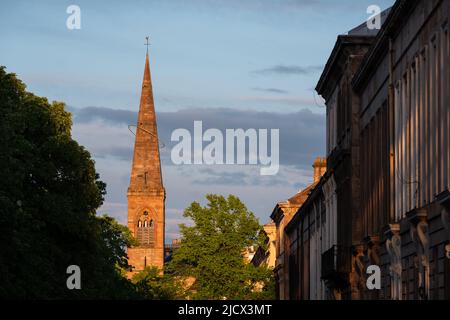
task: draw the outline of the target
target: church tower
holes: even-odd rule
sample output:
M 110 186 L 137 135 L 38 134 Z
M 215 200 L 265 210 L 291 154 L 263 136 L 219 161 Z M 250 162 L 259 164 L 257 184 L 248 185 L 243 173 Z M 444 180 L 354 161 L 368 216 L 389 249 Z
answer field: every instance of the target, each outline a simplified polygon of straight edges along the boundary
M 135 135 L 134 151 L 129 188 L 127 193 L 128 201 L 128 226 L 134 237 L 138 240 L 138 245 L 128 249 L 129 264 L 134 267 L 131 274 L 142 270 L 148 266 L 155 266 L 162 270 L 164 262 L 165 202 L 165 191 L 162 180 L 159 145 L 150 70 L 148 50 L 147 50 L 140 103 Z

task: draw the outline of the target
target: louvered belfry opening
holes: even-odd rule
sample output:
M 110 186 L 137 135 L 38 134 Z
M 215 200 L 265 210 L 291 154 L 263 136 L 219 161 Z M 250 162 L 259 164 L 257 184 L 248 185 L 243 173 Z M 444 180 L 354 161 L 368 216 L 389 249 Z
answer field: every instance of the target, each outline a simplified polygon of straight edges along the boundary
M 149 216 L 148 211 L 145 211 L 141 217 L 138 221 L 137 229 L 137 233 L 136 237 L 139 244 L 141 246 L 153 247 L 155 242 L 154 220 Z

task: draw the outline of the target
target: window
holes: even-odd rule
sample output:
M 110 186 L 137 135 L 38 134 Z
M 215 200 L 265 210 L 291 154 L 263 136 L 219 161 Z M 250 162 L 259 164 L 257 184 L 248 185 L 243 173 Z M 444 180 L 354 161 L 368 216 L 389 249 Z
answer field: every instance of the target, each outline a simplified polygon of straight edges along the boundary
M 149 226 L 149 244 L 152 245 L 153 245 L 155 240 L 154 237 L 154 225 L 153 220 L 151 220 Z
M 153 219 L 149 219 L 149 213 L 148 211 L 144 211 L 144 212 L 139 221 L 138 220 L 136 236 L 138 242 L 140 246 L 152 246 L 154 245 L 155 237 L 154 223 Z

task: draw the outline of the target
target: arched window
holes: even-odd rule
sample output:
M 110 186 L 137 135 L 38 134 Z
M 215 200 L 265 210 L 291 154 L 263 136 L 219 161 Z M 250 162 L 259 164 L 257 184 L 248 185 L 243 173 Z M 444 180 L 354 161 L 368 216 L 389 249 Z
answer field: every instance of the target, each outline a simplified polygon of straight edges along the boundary
M 144 211 L 142 216 L 140 220 L 138 221 L 136 238 L 140 246 L 153 246 L 155 241 L 155 234 L 153 218 L 149 220 L 149 215 L 148 211 Z

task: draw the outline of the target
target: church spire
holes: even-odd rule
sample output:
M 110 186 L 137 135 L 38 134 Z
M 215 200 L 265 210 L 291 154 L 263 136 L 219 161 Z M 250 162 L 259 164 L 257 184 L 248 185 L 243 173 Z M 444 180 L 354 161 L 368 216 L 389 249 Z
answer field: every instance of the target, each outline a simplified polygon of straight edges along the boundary
M 135 246 L 127 248 L 129 263 L 134 269 L 128 274 L 129 278 L 135 273 L 143 270 L 148 266 L 153 266 L 163 270 L 164 262 L 165 217 L 165 192 L 162 180 L 157 125 L 153 96 L 148 49 L 147 49 L 139 110 L 135 134 L 135 142 L 130 181 L 127 195 L 128 201 L 128 227 L 137 241 Z
M 149 60 L 148 47 L 146 57 L 138 118 L 136 128 L 136 132 L 134 152 L 130 181 L 129 192 L 162 191 L 163 189 L 159 149 L 159 145 L 152 87 Z
M 146 50 L 148 56 L 148 48 L 150 45 L 149 41 L 149 37 L 147 35 L 146 40 L 146 44 L 145 44 L 147 48 L 147 52 Z

